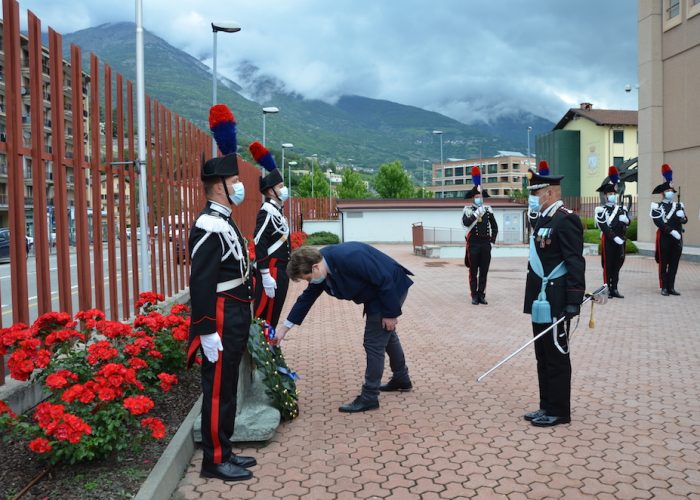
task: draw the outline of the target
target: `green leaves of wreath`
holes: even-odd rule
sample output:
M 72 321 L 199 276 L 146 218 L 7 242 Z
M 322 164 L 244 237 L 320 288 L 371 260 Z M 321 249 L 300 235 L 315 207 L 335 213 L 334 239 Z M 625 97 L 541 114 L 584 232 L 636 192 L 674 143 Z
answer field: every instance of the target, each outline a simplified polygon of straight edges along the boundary
M 297 389 L 295 381 L 298 377 L 287 365 L 280 347 L 273 347 L 269 345 L 270 326 L 256 318 L 251 326 L 248 342 L 248 349 L 257 368 L 262 374 L 266 392 L 270 398 L 273 406 L 279 410 L 282 420 L 288 421 L 298 417 Z

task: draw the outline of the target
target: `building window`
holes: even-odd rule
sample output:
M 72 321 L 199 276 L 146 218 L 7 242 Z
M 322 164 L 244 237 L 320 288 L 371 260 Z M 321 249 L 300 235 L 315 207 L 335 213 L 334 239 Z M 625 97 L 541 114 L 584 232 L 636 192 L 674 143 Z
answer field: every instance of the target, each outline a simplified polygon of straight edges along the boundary
M 445 168 L 445 177 L 449 177 L 453 176 L 453 168 Z
M 620 167 L 624 162 L 624 157 L 621 157 L 617 156 L 613 158 L 613 165 L 616 167 Z
M 455 184 L 459 185 L 463 185 L 464 183 L 464 179 L 456 179 L 455 182 Z
M 459 177 L 464 175 L 464 167 L 456 167 L 455 169 L 455 173 L 454 175 Z
M 497 164 L 489 164 L 487 167 L 487 173 L 492 174 L 497 173 Z
M 680 0 L 669 0 L 668 5 L 666 9 L 666 19 L 669 20 L 679 16 L 680 12 Z
M 680 24 L 681 22 L 681 17 L 680 0 L 663 0 L 663 30 L 666 31 Z
M 690 0 L 690 2 L 687 11 L 687 18 L 690 18 L 700 14 L 700 0 Z
M 613 143 L 618 144 L 623 144 L 624 142 L 624 130 L 614 130 L 613 133 Z

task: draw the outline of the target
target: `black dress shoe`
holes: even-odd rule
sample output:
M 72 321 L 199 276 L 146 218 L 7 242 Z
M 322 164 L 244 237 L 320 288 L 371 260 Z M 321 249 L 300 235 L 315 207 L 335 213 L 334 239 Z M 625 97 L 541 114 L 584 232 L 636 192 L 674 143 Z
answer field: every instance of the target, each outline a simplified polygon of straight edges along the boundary
M 392 378 L 388 383 L 380 386 L 380 391 L 385 392 L 396 392 L 394 391 L 403 392 L 409 392 L 412 388 L 412 383 L 410 379 L 405 381 L 398 381 Z
M 379 404 L 378 401 L 370 401 L 365 399 L 361 396 L 357 396 L 355 400 L 349 403 L 343 405 L 339 407 L 339 411 L 342 412 L 349 413 L 362 412 L 379 408 Z
M 535 419 L 546 415 L 546 411 L 542 409 L 538 409 L 538 410 L 531 412 L 529 412 L 524 415 L 524 419 L 528 421 L 531 421 Z
M 218 464 L 203 464 L 200 474 L 200 477 L 220 479 L 224 481 L 238 481 L 251 479 L 253 476 L 252 472 L 244 468 L 237 466 L 229 461 Z
M 257 460 L 253 457 L 237 455 L 232 454 L 228 461 L 228 462 L 239 467 L 246 468 L 252 467 L 257 465 Z
M 544 415 L 534 419 L 531 422 L 532 425 L 540 427 L 548 427 L 557 425 L 570 423 L 571 420 L 570 417 L 564 417 Z
M 489 305 L 488 304 L 488 303 L 485 299 L 485 294 L 484 296 L 483 294 L 479 296 L 478 299 L 479 304 Z
M 674 289 L 672 288 L 673 289 L 669 289 L 668 292 L 671 295 L 678 296 L 682 295 Z
M 479 305 L 480 302 L 478 297 L 473 297 L 471 301 L 472 304 L 475 305 Z
M 615 288 L 611 290 L 609 296 L 611 298 L 624 298 L 624 296 L 620 294 L 617 288 Z
M 664 296 L 669 296 L 669 294 L 668 290 L 664 288 L 665 289 L 661 289 L 661 295 Z

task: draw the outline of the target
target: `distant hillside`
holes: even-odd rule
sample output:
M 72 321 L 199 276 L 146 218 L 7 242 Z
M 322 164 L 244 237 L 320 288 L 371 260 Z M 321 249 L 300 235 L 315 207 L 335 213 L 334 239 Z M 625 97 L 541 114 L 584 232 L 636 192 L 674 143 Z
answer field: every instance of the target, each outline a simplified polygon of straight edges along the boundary
M 262 136 L 261 105 L 276 105 L 282 112 L 267 119 L 267 144 L 276 150 L 283 141 L 295 144 L 294 153 L 309 155 L 316 153 L 321 160 L 345 163 L 352 157 L 354 165 L 377 168 L 383 162 L 400 159 L 409 170 L 416 171 L 423 159 L 439 161 L 440 153 L 439 138 L 431 133 L 436 129 L 443 130 L 443 156 L 464 158 L 490 154 L 498 150 L 526 150 L 526 129 L 530 124 L 536 132 L 551 129 L 552 123 L 540 118 L 520 113 L 490 124 L 467 125 L 440 114 L 411 106 L 358 96 L 344 96 L 334 105 L 316 100 L 307 100 L 298 95 L 285 91 L 283 84 L 268 76 L 260 75 L 254 64 L 248 63 L 243 67 L 241 84 L 221 78 L 217 100 L 230 106 L 237 118 L 240 144 L 244 145 Z M 144 35 L 146 92 L 176 112 L 206 129 L 208 113 L 211 102 L 211 71 L 195 58 L 146 31 Z M 108 24 L 64 35 L 64 49 L 67 55 L 71 42 L 81 46 L 87 63 L 91 51 L 127 79 L 135 80 L 135 24 L 125 22 Z M 530 141 L 534 146 L 534 132 Z

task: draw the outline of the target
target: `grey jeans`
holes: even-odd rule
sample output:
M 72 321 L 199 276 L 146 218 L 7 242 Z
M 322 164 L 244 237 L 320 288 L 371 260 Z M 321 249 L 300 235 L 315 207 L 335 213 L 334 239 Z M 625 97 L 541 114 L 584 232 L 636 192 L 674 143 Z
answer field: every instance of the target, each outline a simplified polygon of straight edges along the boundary
M 363 343 L 367 360 L 365 379 L 362 389 L 362 397 L 366 400 L 373 402 L 378 401 L 379 389 L 384 369 L 385 352 L 388 355 L 391 369 L 393 373 L 393 378 L 399 381 L 407 381 L 409 377 L 404 354 L 399 338 L 396 331 L 388 331 L 382 328 L 382 317 L 380 313 L 367 315 Z

